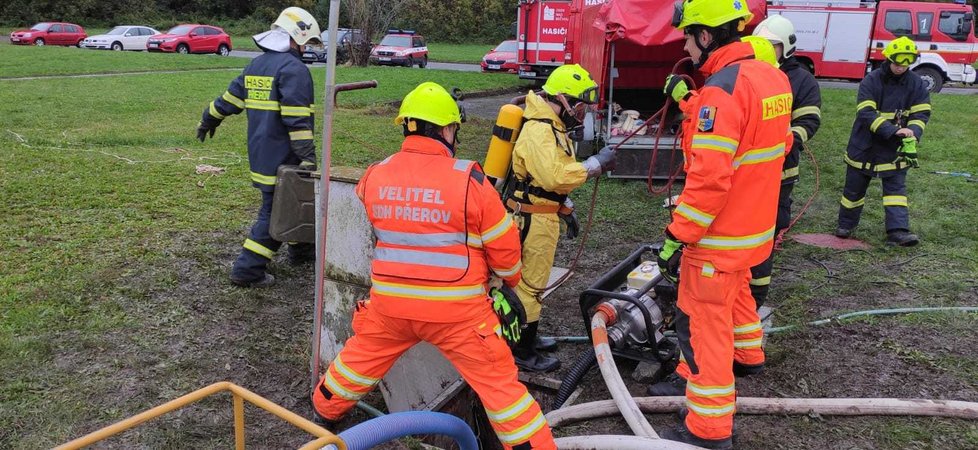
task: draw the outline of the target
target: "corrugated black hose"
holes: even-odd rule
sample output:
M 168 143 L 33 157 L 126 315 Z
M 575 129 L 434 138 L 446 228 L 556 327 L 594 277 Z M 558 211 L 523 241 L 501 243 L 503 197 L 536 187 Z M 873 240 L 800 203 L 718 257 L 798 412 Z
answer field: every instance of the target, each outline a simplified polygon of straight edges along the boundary
M 596 355 L 593 349 L 588 348 L 580 355 L 570 369 L 564 376 L 562 380 L 553 404 L 553 409 L 559 409 L 567 400 L 590 369 L 595 366 L 597 362 Z

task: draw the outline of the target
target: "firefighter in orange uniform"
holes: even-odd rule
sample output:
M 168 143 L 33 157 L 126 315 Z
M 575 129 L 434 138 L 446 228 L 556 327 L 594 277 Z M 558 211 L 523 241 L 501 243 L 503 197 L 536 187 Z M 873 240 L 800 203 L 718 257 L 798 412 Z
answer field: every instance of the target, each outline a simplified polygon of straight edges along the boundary
M 358 303 L 352 322 L 354 333 L 311 394 L 316 414 L 331 422 L 339 419 L 386 374 L 401 354 L 420 341 L 426 341 L 439 349 L 480 397 L 493 428 L 506 450 L 557 449 L 540 407 L 517 378 L 518 372 L 498 319 L 488 299 L 490 274 L 495 274 L 511 289 L 521 280 L 520 235 L 494 189 L 475 162 L 454 159 L 456 138 L 462 118 L 454 98 L 437 83 L 424 82 L 405 97 L 395 122 L 403 126 L 405 137 L 400 151 L 369 168 L 357 186 L 357 194 L 362 200 L 377 239 L 371 270 L 372 287 L 369 300 Z M 505 330 L 519 329 L 519 324 L 505 323 Z M 514 303 L 520 303 L 514 292 L 508 298 Z
M 665 438 L 708 448 L 730 449 L 735 401 L 734 365 L 758 371 L 763 366 L 762 331 L 749 286 L 750 268 L 764 260 L 772 249 L 782 165 L 786 148 L 790 148 L 791 88 L 785 75 L 769 63 L 756 59 L 751 44 L 737 40 L 747 22 L 753 17 L 743 0 L 688 0 L 677 2 L 674 24 L 686 34 L 685 48 L 707 80 L 697 94 L 680 97 L 682 101 L 696 103 L 679 107 L 695 113 L 684 121 L 682 146 L 685 157 L 686 183 L 665 233 L 667 237 L 658 262 L 664 275 L 678 282 L 679 296 L 676 323 L 682 357 L 677 372 L 685 381 L 686 408 L 682 424 L 661 434 Z M 685 81 L 668 80 L 666 93 L 686 89 Z M 674 378 L 653 386 L 679 384 Z

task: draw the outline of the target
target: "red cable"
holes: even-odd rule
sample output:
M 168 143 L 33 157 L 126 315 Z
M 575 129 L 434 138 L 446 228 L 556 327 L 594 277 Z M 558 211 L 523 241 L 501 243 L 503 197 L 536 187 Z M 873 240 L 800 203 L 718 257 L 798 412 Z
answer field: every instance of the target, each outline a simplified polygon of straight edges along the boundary
M 804 206 L 800 209 L 798 213 L 785 229 L 781 230 L 775 240 L 774 246 L 776 250 L 781 250 L 781 245 L 785 235 L 797 222 L 805 213 L 812 204 L 819 190 L 820 184 L 820 173 L 818 164 L 813 154 L 806 144 L 802 144 L 811 161 L 814 169 L 815 182 L 815 186 L 812 194 Z
M 671 189 L 679 174 L 682 170 L 682 166 L 677 167 L 669 175 L 665 184 L 660 188 L 653 187 L 653 174 L 655 167 L 655 162 L 658 158 L 659 142 L 665 129 L 665 121 L 669 108 L 674 101 L 672 97 L 667 95 L 663 107 L 650 117 L 648 122 L 653 121 L 657 116 L 659 120 L 659 126 L 656 131 L 647 179 L 647 188 L 648 192 L 655 195 L 666 193 L 671 193 Z M 691 91 L 696 89 L 696 82 L 688 75 L 679 73 L 679 67 L 692 59 L 689 56 L 678 61 L 673 67 L 671 73 L 681 77 L 688 83 Z M 673 166 L 677 147 L 682 138 L 682 130 L 680 126 L 679 132 L 676 134 L 670 154 L 669 168 Z

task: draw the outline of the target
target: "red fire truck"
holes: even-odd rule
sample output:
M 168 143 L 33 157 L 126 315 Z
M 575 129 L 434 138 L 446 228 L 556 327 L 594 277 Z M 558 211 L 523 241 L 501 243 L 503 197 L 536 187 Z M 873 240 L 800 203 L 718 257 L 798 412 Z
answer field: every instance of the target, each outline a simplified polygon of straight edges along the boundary
M 970 6 L 959 0 L 955 3 L 934 3 L 899 1 L 861 2 L 857 0 L 776 0 L 768 6 L 768 14 L 780 14 L 791 20 L 796 28 L 798 58 L 809 66 L 817 77 L 862 79 L 865 74 L 883 62 L 882 50 L 889 41 L 901 36 L 907 36 L 914 40 L 923 54 L 912 69 L 927 82 L 931 92 L 939 92 L 944 82 L 950 81 L 972 83 L 977 79 L 973 65 L 978 57 L 978 40 L 974 32 L 974 14 Z
M 521 79 L 537 80 L 541 82 L 557 67 L 564 63 L 564 39 L 567 34 L 570 15 L 571 0 L 519 0 L 517 11 L 518 74 Z

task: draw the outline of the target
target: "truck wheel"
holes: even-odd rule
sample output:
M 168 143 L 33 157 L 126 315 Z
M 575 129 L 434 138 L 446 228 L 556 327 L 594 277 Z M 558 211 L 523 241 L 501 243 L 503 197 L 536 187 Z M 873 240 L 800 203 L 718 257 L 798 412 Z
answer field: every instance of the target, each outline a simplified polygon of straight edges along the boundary
M 937 93 L 941 91 L 943 86 L 944 80 L 940 72 L 933 68 L 929 67 L 922 67 L 913 71 L 922 78 L 930 93 Z
M 419 68 L 425 68 L 428 62 L 428 60 L 427 56 L 424 56 L 422 60 L 418 63 Z
M 409 68 L 414 66 L 415 63 L 413 57 L 409 57 L 407 61 L 404 66 Z

